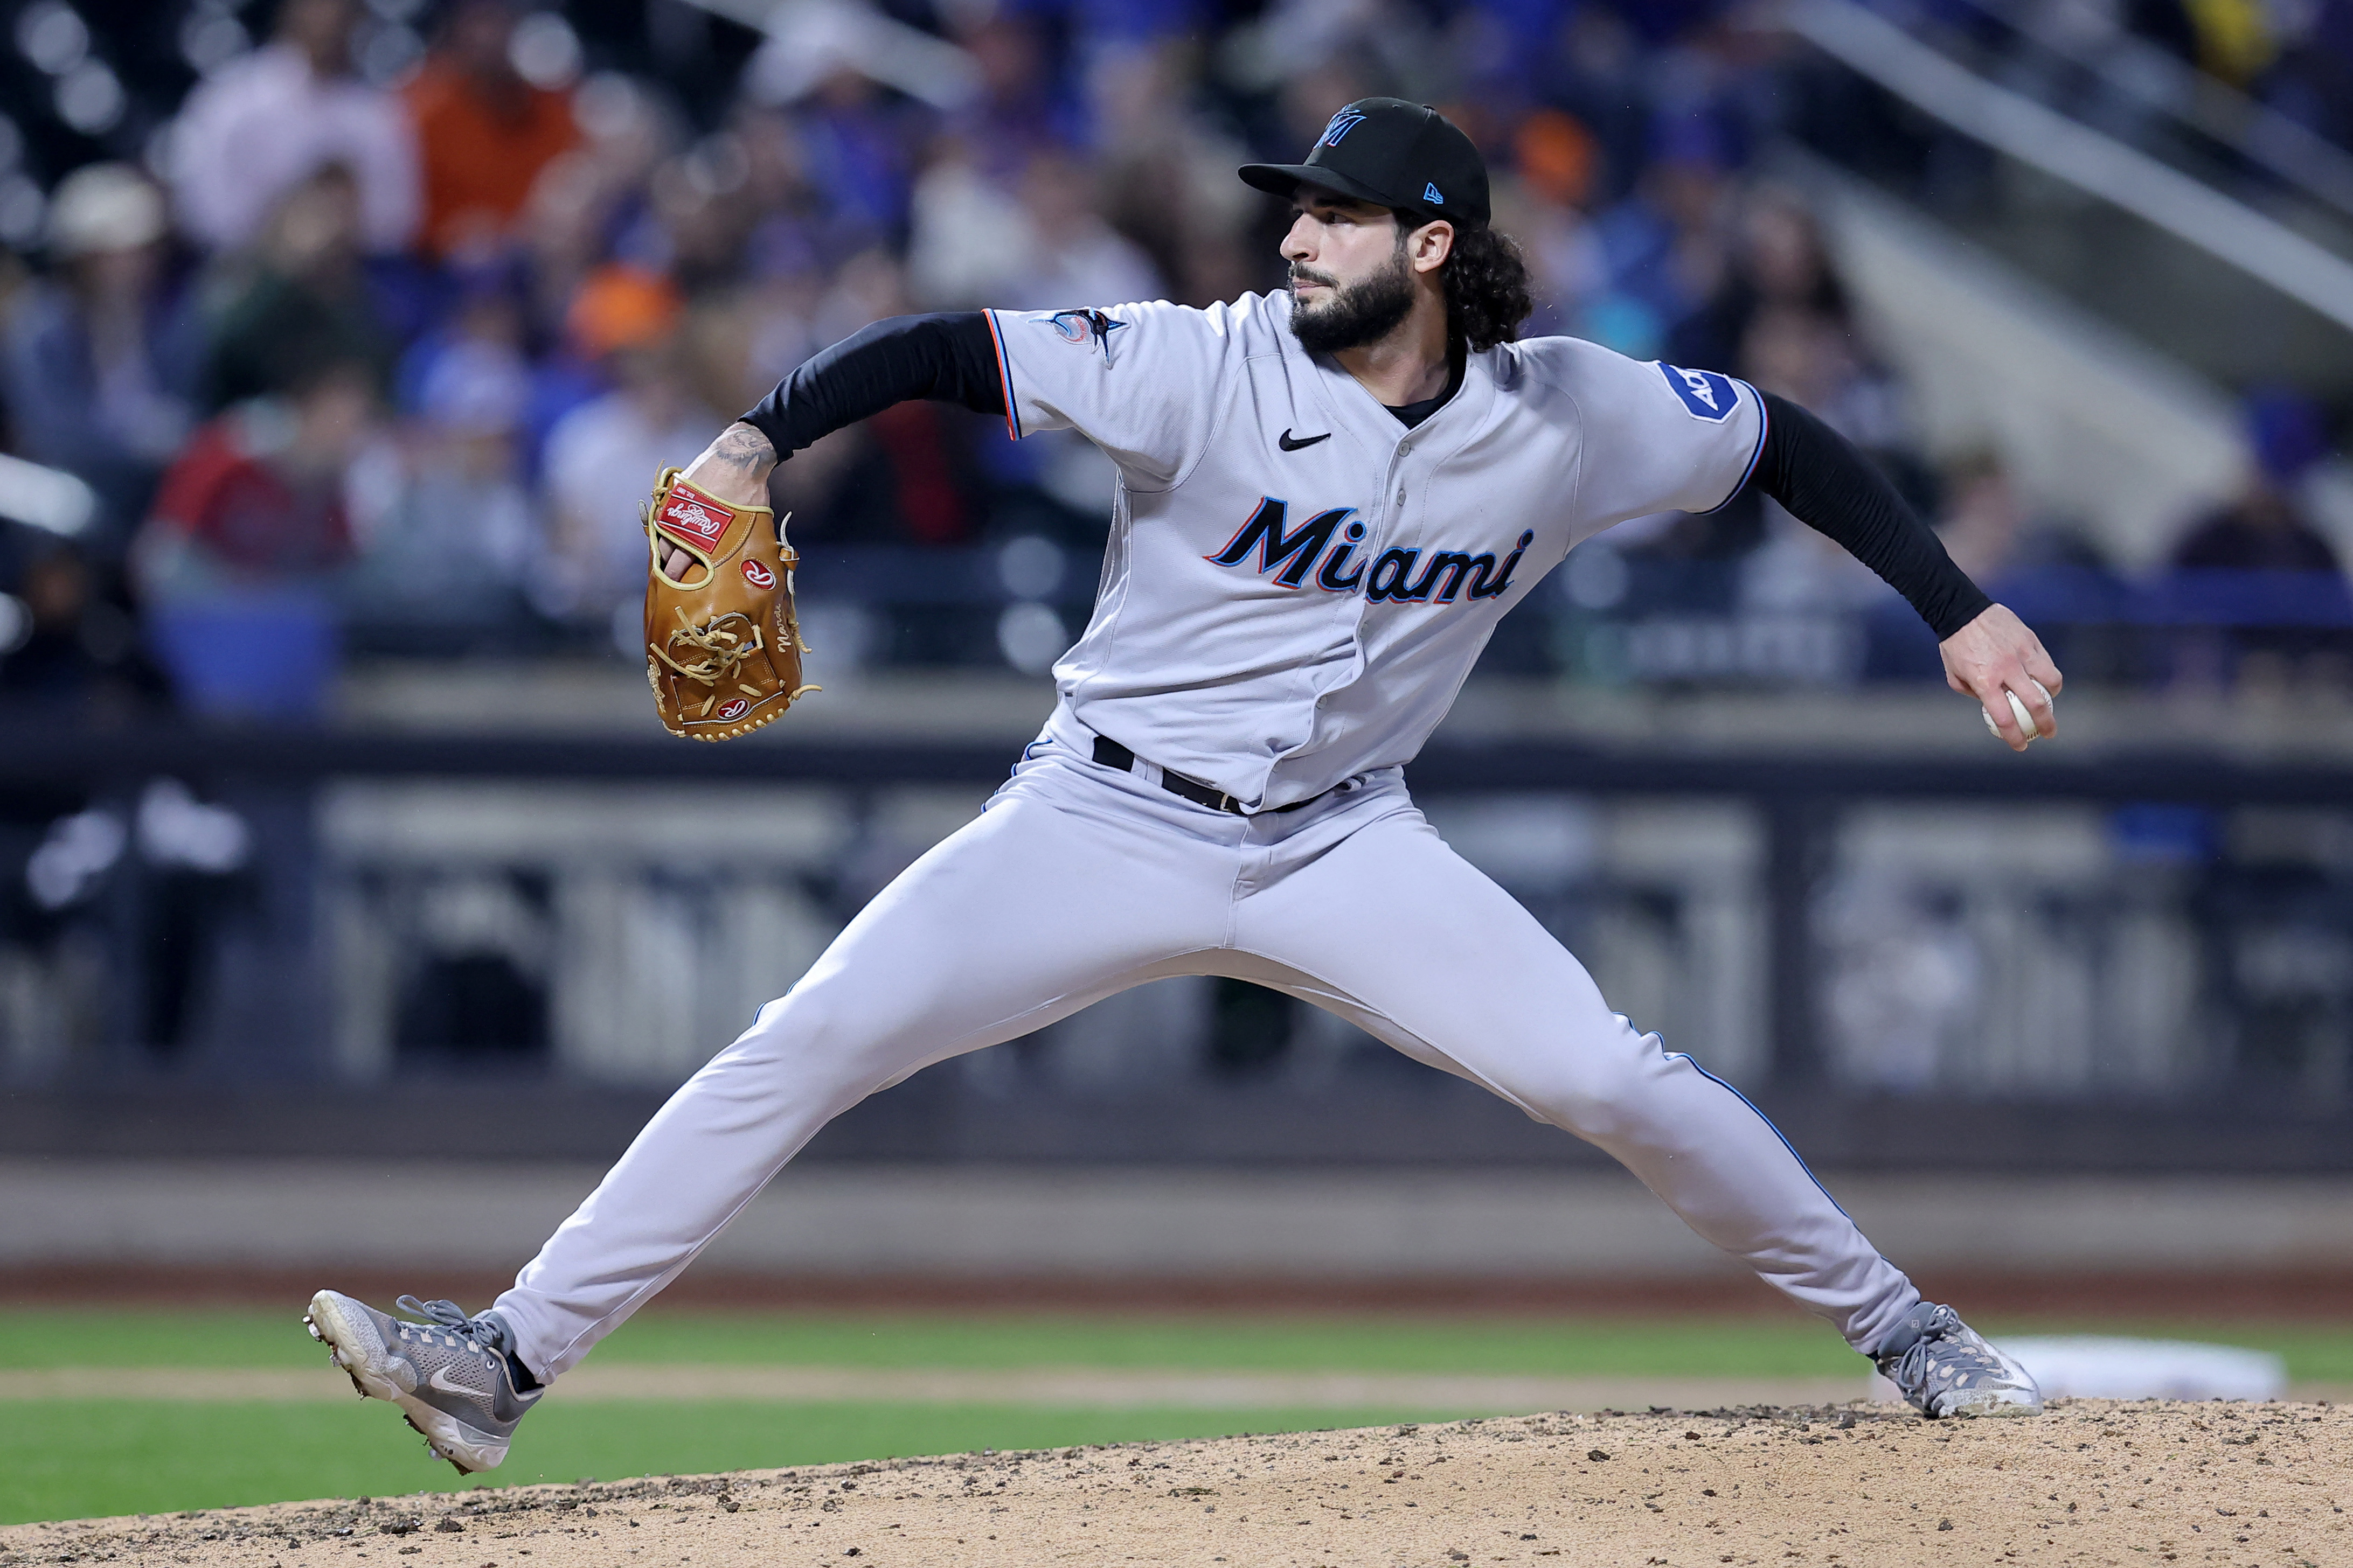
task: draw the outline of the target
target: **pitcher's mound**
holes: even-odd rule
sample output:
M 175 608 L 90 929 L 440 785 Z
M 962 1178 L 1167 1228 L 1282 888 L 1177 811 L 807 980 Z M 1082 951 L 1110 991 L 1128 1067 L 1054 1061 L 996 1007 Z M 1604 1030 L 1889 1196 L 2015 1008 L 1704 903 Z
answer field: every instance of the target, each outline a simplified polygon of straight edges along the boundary
M 1956 1563 L 2329 1568 L 2353 1563 L 2353 1415 L 2326 1405 L 2061 1402 L 2042 1418 L 1929 1424 L 1905 1411 L 1873 1405 L 1528 1417 L 1201 1441 L 881 1461 L 824 1468 L 227 1510 L 195 1517 L 0 1530 L 0 1564 L 113 1561 L 314 1568 L 367 1558 L 379 1568 L 612 1568 L 616 1564 L 848 1568 L 1057 1563 L 1449 1568 L 1461 1564 L 1647 1565 L 1877 1568 Z

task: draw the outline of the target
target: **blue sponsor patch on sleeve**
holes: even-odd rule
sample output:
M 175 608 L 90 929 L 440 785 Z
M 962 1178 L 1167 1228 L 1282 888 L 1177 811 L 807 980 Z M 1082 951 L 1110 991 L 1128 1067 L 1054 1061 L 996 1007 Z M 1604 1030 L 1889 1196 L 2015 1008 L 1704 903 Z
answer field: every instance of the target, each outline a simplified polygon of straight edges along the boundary
M 1738 405 L 1740 395 L 1733 380 L 1717 373 L 1685 369 L 1655 361 L 1668 384 L 1694 417 L 1718 423 L 1727 417 Z

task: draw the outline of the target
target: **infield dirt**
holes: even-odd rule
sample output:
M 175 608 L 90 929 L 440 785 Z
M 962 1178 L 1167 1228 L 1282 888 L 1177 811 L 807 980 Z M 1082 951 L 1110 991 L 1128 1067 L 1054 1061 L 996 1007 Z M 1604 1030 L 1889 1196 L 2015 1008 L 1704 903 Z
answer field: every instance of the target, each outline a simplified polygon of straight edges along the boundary
M 1228 1564 L 1412 1568 L 1482 1564 L 1883 1568 L 1924 1563 L 2193 1564 L 2198 1568 L 2344 1568 L 2353 1554 L 2353 1413 L 2326 1405 L 2060 1401 L 2041 1419 L 1929 1424 L 1901 1409 L 1870 1405 L 1525 1417 L 1348 1431 L 884 1461 L 786 1470 L 317 1503 L 0 1529 L 0 1564 L 122 1562 L 295 1568 L 369 1562 L 374 1568 L 576 1568 L 593 1564 L 853 1568 L 1051 1563 Z

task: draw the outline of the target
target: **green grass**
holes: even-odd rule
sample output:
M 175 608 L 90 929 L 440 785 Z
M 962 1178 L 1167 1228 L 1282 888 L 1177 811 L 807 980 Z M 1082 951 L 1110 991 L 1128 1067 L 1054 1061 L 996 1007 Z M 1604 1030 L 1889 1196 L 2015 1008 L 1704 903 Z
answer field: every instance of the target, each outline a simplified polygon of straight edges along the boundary
M 1835 1376 L 1856 1371 L 1855 1358 L 1823 1325 L 1804 1317 L 1593 1317 L 1361 1316 L 1111 1315 L 665 1311 L 658 1307 L 631 1321 L 596 1350 L 600 1363 L 725 1363 L 871 1367 L 1008 1368 L 1050 1364 L 1101 1367 L 1581 1375 Z M 0 1369 L 76 1365 L 312 1366 L 324 1356 L 300 1326 L 298 1308 L 277 1312 L 230 1310 L 0 1310 Z M 2081 1322 L 1985 1320 L 1989 1333 L 2090 1331 L 2211 1341 L 2277 1352 L 2295 1382 L 2353 1383 L 2353 1325 L 2177 1322 L 2158 1318 Z
M 514 1454 L 500 1470 L 467 1482 L 431 1456 L 389 1405 L 124 1404 L 31 1401 L 0 1405 L 0 1524 L 251 1504 L 278 1500 L 457 1490 L 470 1485 L 517 1485 L 790 1466 L 864 1458 L 1361 1426 L 1406 1418 L 1394 1411 L 1073 1411 L 977 1405 L 672 1404 L 575 1405 L 525 1426 Z
M 598 1362 L 997 1369 L 1028 1366 L 1605 1375 L 1839 1376 L 1860 1373 L 1861 1364 L 1825 1327 L 1801 1317 L 1481 1317 L 838 1313 L 669 1311 L 657 1307 L 627 1325 L 597 1350 Z M 387 1407 L 350 1404 L 216 1406 L 77 1401 L 0 1403 L 0 1523 L 332 1496 L 388 1495 L 460 1485 Z M 1384 1409 L 1345 1411 L 1051 1410 L 989 1405 L 671 1404 L 574 1404 L 532 1424 L 497 1484 L 757 1468 L 867 1458 L 1371 1424 L 1439 1413 Z M 102 1365 L 301 1367 L 332 1377 L 292 1308 L 280 1311 L 0 1310 L 0 1368 Z M 2097 1322 L 1987 1321 L 1993 1333 L 2088 1331 L 2218 1341 L 2276 1352 L 2296 1382 L 2353 1384 L 2353 1326 L 2186 1323 L 2156 1318 Z
M 1838 1375 L 1857 1369 L 1853 1356 L 1828 1329 L 1808 1319 L 1579 1319 L 1442 1317 L 1252 1318 L 1206 1314 L 1168 1317 L 976 1314 L 868 1314 L 664 1312 L 658 1308 L 638 1316 L 596 1349 L 599 1363 L 725 1363 L 870 1367 L 1014 1368 L 1038 1365 L 1586 1375 L 1661 1373 L 1774 1376 Z M 310 1366 L 324 1359 L 292 1311 L 47 1311 L 0 1310 L 0 1369 L 75 1365 Z

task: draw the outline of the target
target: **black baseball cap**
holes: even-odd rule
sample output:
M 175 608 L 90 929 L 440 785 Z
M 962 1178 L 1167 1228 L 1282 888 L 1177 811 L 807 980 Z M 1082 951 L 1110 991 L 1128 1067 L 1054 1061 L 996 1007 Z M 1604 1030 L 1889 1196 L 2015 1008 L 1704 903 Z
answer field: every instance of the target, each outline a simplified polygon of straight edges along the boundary
M 1392 98 L 1365 98 L 1335 113 L 1303 164 L 1246 164 L 1237 172 L 1247 184 L 1285 197 L 1303 182 L 1352 198 L 1432 219 L 1443 218 L 1467 227 L 1483 226 L 1491 217 L 1488 181 L 1482 159 L 1466 133 L 1431 108 Z

